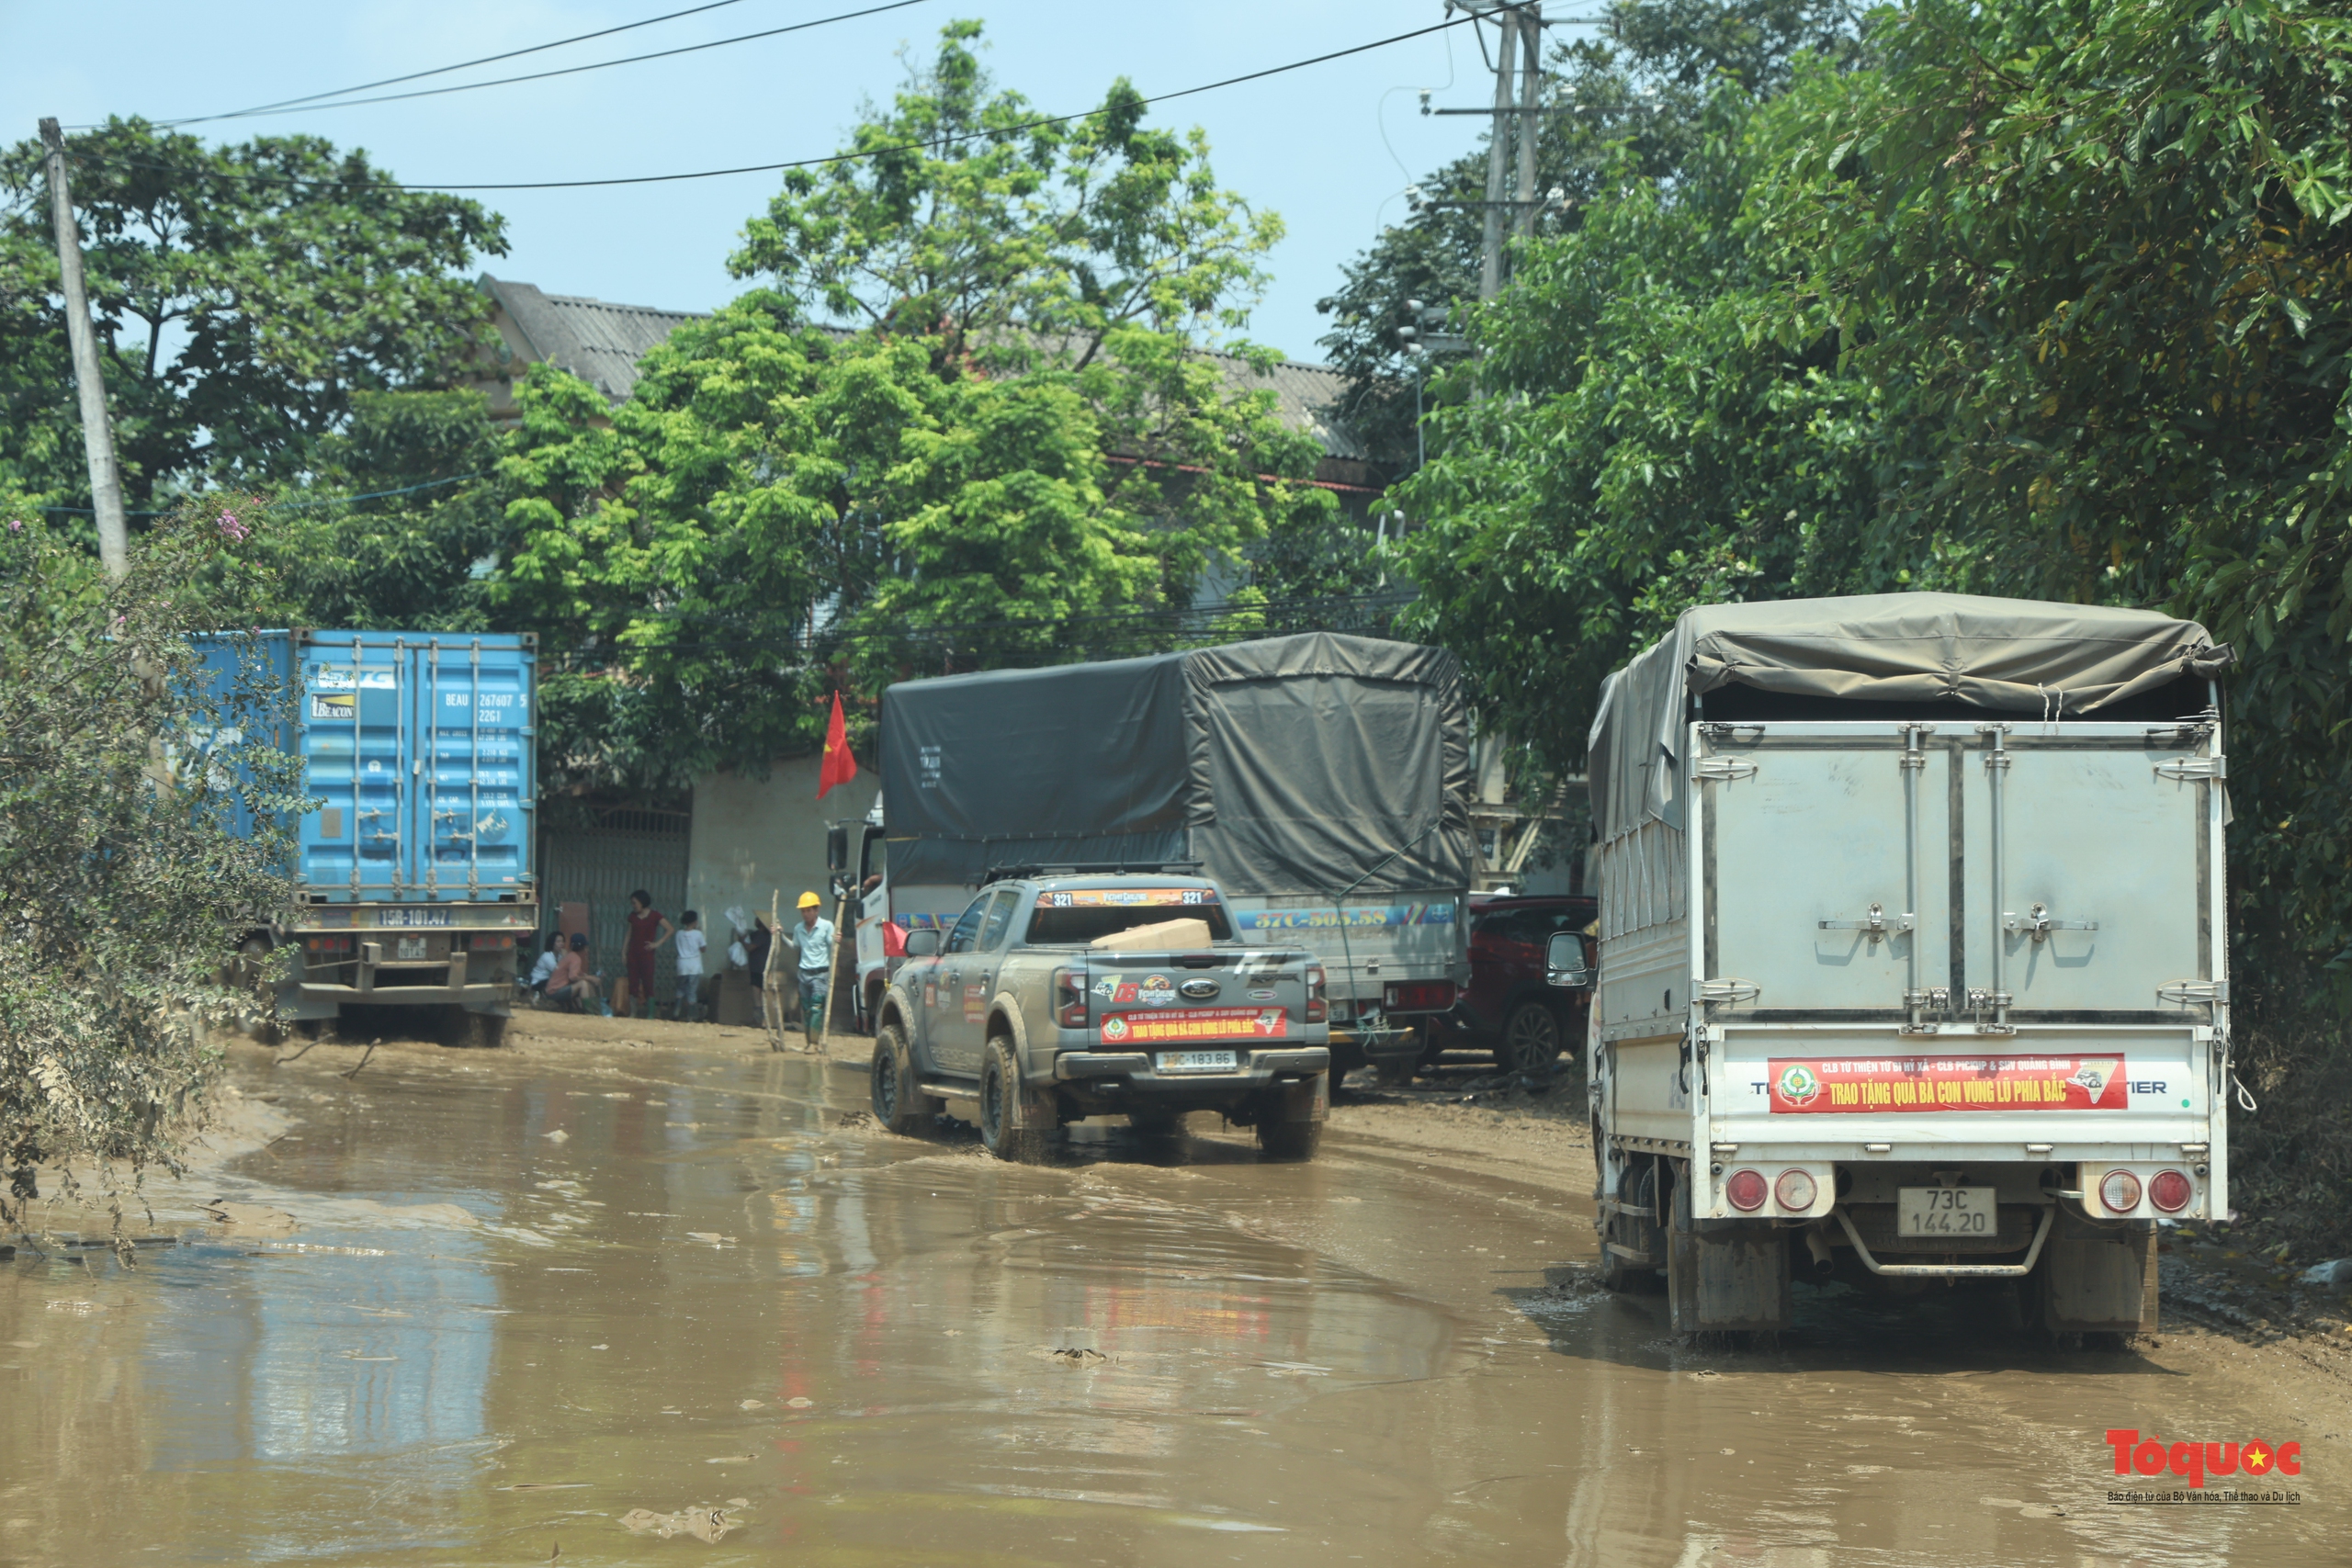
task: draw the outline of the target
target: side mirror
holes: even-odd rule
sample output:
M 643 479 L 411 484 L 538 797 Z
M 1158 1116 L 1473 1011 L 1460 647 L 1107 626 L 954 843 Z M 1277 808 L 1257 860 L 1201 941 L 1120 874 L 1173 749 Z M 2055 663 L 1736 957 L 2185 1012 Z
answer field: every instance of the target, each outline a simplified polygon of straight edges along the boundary
M 909 931 L 905 941 L 905 954 L 908 958 L 929 957 L 937 955 L 940 947 L 941 932 L 935 928 L 918 928 Z
M 1592 983 L 1592 973 L 1586 967 L 1582 938 L 1575 931 L 1557 931 L 1550 937 L 1546 951 L 1545 982 L 1548 987 L 1566 988 L 1589 988 Z
M 845 873 L 849 865 L 847 823 L 835 823 L 829 826 L 826 840 L 828 870 L 836 874 Z

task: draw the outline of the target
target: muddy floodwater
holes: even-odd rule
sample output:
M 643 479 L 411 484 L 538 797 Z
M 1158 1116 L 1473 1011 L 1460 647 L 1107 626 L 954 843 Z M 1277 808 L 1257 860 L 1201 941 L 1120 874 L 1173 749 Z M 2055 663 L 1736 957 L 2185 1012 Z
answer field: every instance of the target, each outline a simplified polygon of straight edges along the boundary
M 495 1053 L 387 1046 L 349 1081 L 356 1049 L 325 1046 L 284 1067 L 258 1047 L 234 1051 L 232 1080 L 280 1136 L 183 1184 L 164 1184 L 136 1268 L 55 1231 L 0 1266 L 0 1563 L 1277 1563 L 2280 1565 L 2352 1562 L 2347 1402 L 2340 1381 L 2293 1378 L 2291 1359 L 2186 1330 L 2129 1353 L 2061 1353 L 2022 1340 L 2004 1299 L 1944 1291 L 1905 1311 L 1800 1289 L 1800 1327 L 1767 1350 L 1686 1345 L 1668 1334 L 1661 1300 L 1594 1290 L 1588 1172 L 1437 1154 L 1336 1129 L 1315 1165 L 1271 1165 L 1209 1117 L 1178 1146 L 1086 1125 L 1052 1167 L 997 1164 L 967 1134 L 919 1143 L 868 1125 L 861 1071 L 762 1050 L 752 1036 L 686 1048 L 555 1043 Z M 2105 1431 L 2124 1427 L 2166 1440 L 2303 1445 L 2293 1505 L 2122 1504 Z

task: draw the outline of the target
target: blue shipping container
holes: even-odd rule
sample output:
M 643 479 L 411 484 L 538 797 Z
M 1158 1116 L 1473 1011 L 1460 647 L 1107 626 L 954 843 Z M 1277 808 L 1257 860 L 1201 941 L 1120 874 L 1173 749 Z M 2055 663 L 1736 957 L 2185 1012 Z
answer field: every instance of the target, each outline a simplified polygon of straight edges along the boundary
M 536 649 L 529 635 L 299 630 L 259 633 L 256 652 L 295 701 L 293 749 L 303 761 L 307 794 L 320 805 L 299 823 L 298 889 L 306 903 L 533 902 L 536 790 Z M 208 661 L 227 669 L 238 646 L 223 640 L 208 648 Z

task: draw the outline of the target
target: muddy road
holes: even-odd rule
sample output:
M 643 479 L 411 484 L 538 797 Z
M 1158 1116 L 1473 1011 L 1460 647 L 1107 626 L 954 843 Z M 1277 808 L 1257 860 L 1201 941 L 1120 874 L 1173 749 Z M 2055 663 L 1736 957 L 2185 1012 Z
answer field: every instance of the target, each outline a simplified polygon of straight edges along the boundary
M 1800 1327 L 1769 1351 L 1678 1344 L 1657 1298 L 1609 1296 L 1592 1287 L 1589 1160 L 1569 1128 L 1491 1128 L 1464 1107 L 1343 1106 L 1317 1164 L 1272 1165 L 1206 1117 L 1178 1145 L 1087 1124 L 1052 1167 L 999 1165 L 967 1134 L 918 1143 L 873 1129 L 856 1066 L 768 1053 L 754 1032 L 527 1020 L 503 1053 L 388 1043 L 351 1079 L 357 1048 L 232 1052 L 233 1141 L 187 1181 L 157 1183 L 138 1266 L 66 1241 L 96 1222 L 59 1207 L 47 1239 L 0 1265 L 0 1562 L 712 1563 L 1777 1564 L 2323 1564 L 2352 1561 L 2352 1389 L 2337 1362 L 2176 1325 L 2130 1353 L 2062 1354 L 2023 1340 L 2006 1299 L 1944 1291 L 1899 1314 L 1842 1292 L 1800 1292 Z M 2301 1443 L 2296 1505 L 2157 1506 L 2113 1503 L 2112 1427 L 2194 1441 Z

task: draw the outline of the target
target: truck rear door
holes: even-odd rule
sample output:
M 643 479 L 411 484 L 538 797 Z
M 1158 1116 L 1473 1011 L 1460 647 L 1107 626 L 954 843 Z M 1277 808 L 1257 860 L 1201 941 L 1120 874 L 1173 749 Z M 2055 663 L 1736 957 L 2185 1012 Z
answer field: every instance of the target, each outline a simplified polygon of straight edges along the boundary
M 2216 935 L 2221 767 L 2214 728 L 2068 721 L 2051 724 L 1697 726 L 1694 768 L 1700 798 L 1700 994 L 1714 1045 L 1710 1084 L 1713 1140 L 1768 1135 L 1806 1125 L 1819 1136 L 1967 1138 L 1951 1127 L 1928 1134 L 1906 1111 L 2032 1111 L 2037 1143 L 2113 1140 L 2117 1113 L 2131 1111 L 2134 1140 L 2216 1144 L 2211 1051 L 2226 997 Z M 1843 1112 L 1868 1120 L 1788 1122 Z

